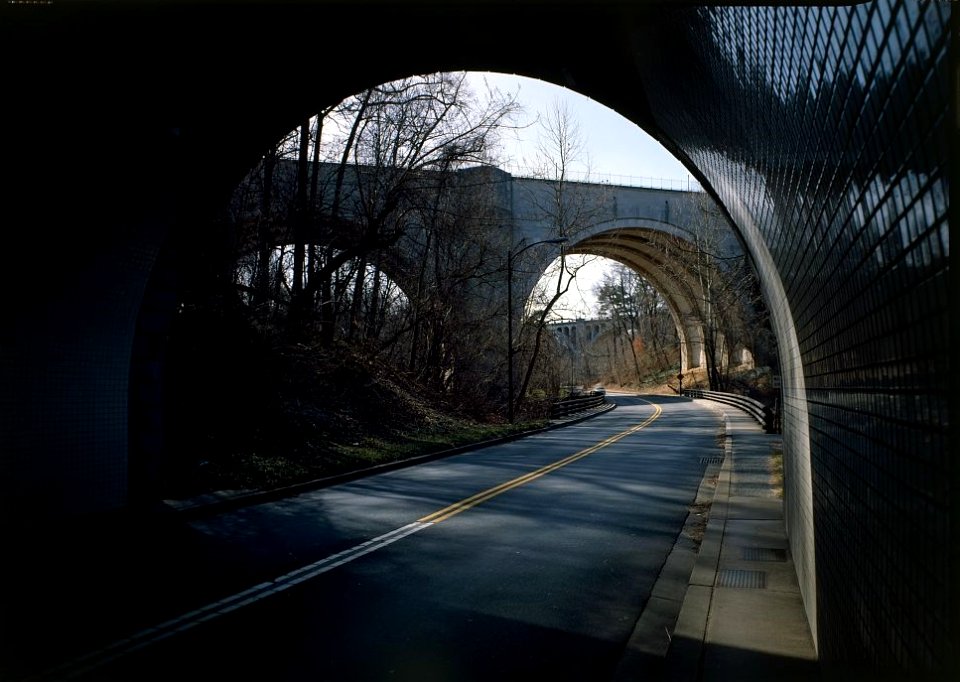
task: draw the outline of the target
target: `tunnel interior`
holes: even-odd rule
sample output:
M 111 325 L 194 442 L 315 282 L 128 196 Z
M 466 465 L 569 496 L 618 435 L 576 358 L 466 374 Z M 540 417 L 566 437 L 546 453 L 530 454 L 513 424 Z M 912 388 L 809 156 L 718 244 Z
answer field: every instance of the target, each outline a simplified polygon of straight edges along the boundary
M 957 466 L 949 451 L 949 406 L 952 393 L 949 234 L 951 151 L 955 150 L 950 62 L 953 11 L 949 3 L 882 0 L 870 3 L 788 7 L 668 4 L 564 4 L 551 13 L 535 2 L 511 5 L 511 22 L 484 2 L 452 7 L 317 3 L 230 6 L 231 31 L 222 31 L 223 5 L 111 6 L 98 14 L 85 3 L 25 9 L 27 20 L 0 27 L 4 56 L 17 65 L 7 83 L 21 105 L 4 111 L 19 172 L 9 179 L 9 223 L 57 245 L 44 256 L 49 276 L 24 293 L 28 266 L 4 269 L 5 290 L 18 292 L 3 331 L 3 475 L 5 516 L 25 507 L 52 516 L 118 509 L 128 502 L 129 403 L 136 376 L 157 370 L 153 342 L 162 336 L 171 295 L 209 267 L 202 254 L 216 251 L 205 228 L 263 148 L 306 115 L 365 87 L 410 73 L 461 69 L 516 72 L 577 89 L 644 127 L 686 165 L 729 216 L 757 270 L 777 337 L 783 380 L 787 526 L 809 621 L 822 659 L 931 675 L 956 666 L 958 558 L 943 545 L 955 543 Z M 367 26 L 367 38 L 391 57 L 325 70 L 316 90 L 302 87 L 300 70 L 283 68 L 316 55 L 311 41 L 281 41 L 286 26 L 328 24 Z M 405 40 L 398 26 L 442 32 L 452 23 L 462 28 L 456 51 Z M 327 31 L 323 54 L 356 54 L 349 32 Z M 266 81 L 289 95 L 280 106 L 266 97 L 242 96 Z M 575 25 L 581 49 L 557 55 L 555 39 Z M 77 206 L 98 206 L 94 229 L 74 230 Z M 19 133 L 61 129 L 63 111 L 73 112 L 71 136 Z M 134 81 L 117 71 L 117 53 L 138 70 Z

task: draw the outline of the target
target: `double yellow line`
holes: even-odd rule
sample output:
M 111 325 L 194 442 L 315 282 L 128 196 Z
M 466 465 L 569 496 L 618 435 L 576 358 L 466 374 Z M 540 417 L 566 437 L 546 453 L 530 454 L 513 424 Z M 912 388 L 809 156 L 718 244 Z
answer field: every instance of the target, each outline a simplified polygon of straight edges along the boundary
M 653 403 L 648 403 L 654 406 L 654 413 L 641 423 L 560 460 L 464 499 L 419 519 L 418 523 L 437 524 L 516 487 L 523 485 L 590 455 L 646 427 L 658 418 L 662 412 L 662 407 Z
M 660 416 L 662 408 L 645 400 L 654 407 L 654 413 L 641 423 L 563 459 L 463 500 L 390 532 L 338 553 L 195 610 L 138 632 L 95 651 L 49 669 L 30 679 L 64 679 L 86 674 L 128 654 L 176 634 L 181 633 L 288 589 L 452 517 L 509 490 L 529 482 L 600 450 L 646 427 Z

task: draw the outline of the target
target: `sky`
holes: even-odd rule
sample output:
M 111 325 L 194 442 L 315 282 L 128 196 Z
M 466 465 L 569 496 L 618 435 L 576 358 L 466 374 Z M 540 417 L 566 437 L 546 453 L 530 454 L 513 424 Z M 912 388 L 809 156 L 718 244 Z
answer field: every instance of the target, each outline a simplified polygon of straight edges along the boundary
M 603 179 L 607 176 L 614 176 L 610 181 L 647 179 L 655 181 L 661 179 L 686 182 L 689 176 L 688 170 L 656 141 L 635 124 L 598 102 L 567 88 L 538 80 L 510 74 L 482 72 L 469 72 L 467 78 L 474 90 L 480 93 L 488 86 L 504 93 L 515 93 L 525 112 L 523 123 L 535 121 L 537 115 L 548 110 L 557 99 L 565 104 L 578 124 L 585 143 L 591 174 Z M 503 140 L 505 155 L 521 166 L 530 166 L 523 161 L 533 158 L 538 126 L 534 125 L 516 131 L 513 140 L 508 136 Z M 621 184 L 639 184 L 632 181 Z
M 613 184 L 678 186 L 683 187 L 690 177 L 686 168 L 655 140 L 636 125 L 600 103 L 564 87 L 520 76 L 496 73 L 470 72 L 467 80 L 477 93 L 484 93 L 487 87 L 514 94 L 525 110 L 523 124 L 535 121 L 538 114 L 548 111 L 557 100 L 564 105 L 577 123 L 584 143 L 585 157 L 581 170 L 589 170 L 592 181 L 609 181 Z M 565 318 L 592 317 L 596 299 L 592 292 L 610 262 L 605 259 L 595 259 L 581 268 L 569 294 L 557 304 L 557 313 Z M 503 140 L 504 156 L 520 169 L 530 164 L 536 153 L 538 126 L 522 127 Z M 556 287 L 556 280 L 542 281 L 540 285 Z

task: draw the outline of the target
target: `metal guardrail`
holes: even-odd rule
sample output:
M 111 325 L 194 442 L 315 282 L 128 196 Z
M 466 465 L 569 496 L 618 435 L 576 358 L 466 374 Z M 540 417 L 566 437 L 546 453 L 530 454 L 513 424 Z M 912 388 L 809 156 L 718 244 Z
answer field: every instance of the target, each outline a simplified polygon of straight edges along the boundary
M 555 402 L 551 406 L 551 418 L 557 418 L 562 417 L 594 407 L 600 406 L 606 402 L 604 395 L 595 395 L 582 398 L 571 399 L 567 399 Z
M 684 389 L 681 394 L 687 397 L 706 399 L 734 406 L 746 412 L 751 416 L 769 433 L 777 432 L 774 425 L 774 412 L 762 403 L 756 400 L 743 395 L 705 390 L 697 389 Z

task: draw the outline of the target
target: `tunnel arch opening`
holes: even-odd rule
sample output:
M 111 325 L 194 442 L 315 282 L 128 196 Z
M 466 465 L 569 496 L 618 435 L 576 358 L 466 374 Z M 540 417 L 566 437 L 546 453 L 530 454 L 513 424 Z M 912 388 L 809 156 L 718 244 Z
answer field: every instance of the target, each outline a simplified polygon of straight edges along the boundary
M 13 332 L 4 338 L 10 438 L 5 490 L 16 503 L 63 513 L 119 509 L 128 502 L 129 406 L 150 396 L 143 388 L 159 355 L 148 347 L 163 334 L 133 340 L 137 315 L 148 329 L 166 304 L 160 290 L 142 292 L 161 243 L 170 232 L 188 246 L 217 203 L 269 143 L 306 113 L 375 82 L 428 69 L 477 68 L 518 71 L 588 93 L 651 131 L 683 159 L 734 220 L 762 277 L 783 361 L 784 443 L 788 474 L 787 523 L 810 624 L 825 657 L 930 673 L 954 667 L 956 586 L 944 577 L 956 572 L 956 556 L 944 556 L 939 528 L 957 506 L 944 482 L 956 474 L 949 450 L 950 346 L 949 199 L 952 15 L 949 3 L 879 2 L 765 8 L 727 3 L 598 3 L 585 13 L 579 4 L 559 3 L 547 13 L 538 3 L 511 4 L 509 22 L 488 3 L 393 7 L 370 13 L 368 3 L 243 3 L 222 31 L 223 13 L 212 8 L 150 6 L 74 23 L 74 10 L 47 6 L 43 21 L 5 31 L 5 49 L 35 56 L 12 76 L 20 105 L 10 109 L 13 152 L 25 167 L 10 177 L 14 221 L 61 245 L 45 280 L 14 303 Z M 326 31 L 318 91 L 305 90 L 303 68 L 319 51 L 315 40 L 290 40 L 289 26 L 363 25 L 365 39 L 387 58 L 341 62 L 328 69 L 329 55 L 357 55 L 354 31 Z M 76 207 L 87 205 L 99 196 L 97 230 L 74 230 Z M 18 131 L 57 130 L 63 110 L 73 114 L 71 135 L 19 135 Z M 137 79 L 103 67 L 116 53 L 137 66 Z M 411 36 L 446 35 L 458 27 L 456 51 Z M 557 50 L 558 36 L 568 36 L 576 26 L 577 50 Z M 291 96 L 278 104 L 260 85 Z M 896 579 L 897 608 L 888 608 L 893 575 Z
M 306 314 L 293 301 L 306 290 L 307 306 L 314 308 L 311 331 L 331 342 L 336 335 L 353 340 L 358 327 L 371 328 L 370 322 L 342 324 L 336 320 L 338 300 L 344 300 L 345 277 L 332 283 L 349 265 L 345 253 L 352 257 L 356 302 L 368 288 L 361 282 L 369 270 L 378 283 L 382 273 L 408 293 L 406 301 L 421 304 L 425 272 L 439 268 L 409 248 L 411 242 L 423 243 L 448 238 L 431 229 L 431 217 L 424 218 L 424 205 L 408 202 L 404 209 L 421 214 L 414 224 L 369 249 L 356 247 L 372 237 L 364 232 L 363 221 L 394 199 L 399 203 L 417 192 L 434 191 L 440 176 L 452 185 L 488 185 L 488 197 L 471 205 L 476 242 L 493 240 L 494 259 L 509 251 L 513 233 L 498 235 L 504 228 L 504 211 L 515 211 L 516 197 L 503 195 L 506 183 L 484 143 L 472 148 L 457 144 L 449 152 L 420 157 L 403 171 L 418 181 L 396 184 L 396 166 L 382 162 L 383 137 L 376 114 L 359 125 L 370 99 L 363 92 L 339 102 L 346 114 L 337 119 L 329 118 L 336 106 L 321 107 L 324 116 L 310 115 L 272 144 L 233 194 L 225 219 L 235 257 L 234 283 L 241 287 L 241 300 L 268 310 L 282 304 L 289 316 Z M 578 234 L 580 252 L 612 256 L 645 274 L 666 297 L 680 340 L 680 371 L 702 366 L 709 344 L 720 368 L 730 365 L 725 331 L 707 332 L 696 320 L 695 294 L 691 292 L 689 272 L 657 279 L 658 266 L 649 253 L 640 260 L 602 239 L 599 230 L 630 240 L 633 234 L 622 225 L 637 225 L 628 202 L 615 203 L 614 217 L 590 227 L 596 234 L 589 239 Z M 425 342 L 431 368 L 428 381 L 437 392 L 456 385 L 451 376 L 474 377 L 487 396 L 496 396 L 503 371 L 498 369 L 496 343 L 488 341 L 489 349 L 481 352 L 489 371 L 459 367 L 449 341 Z M 490 337 L 490 320 L 496 328 L 504 323 L 495 299 L 502 263 L 482 277 L 472 292 L 473 303 L 459 307 L 488 322 L 473 325 L 469 335 L 476 338 Z M 439 87 L 429 94 L 449 93 L 466 74 L 434 73 L 379 85 L 391 96 L 426 83 Z M 639 220 L 640 225 L 686 236 L 676 208 L 666 201 L 663 214 Z M 362 196 L 364 183 L 386 183 L 398 192 L 379 197 Z M 392 147 L 392 160 L 417 152 L 407 139 Z M 310 218 L 315 206 L 324 206 L 334 214 L 324 225 Z M 311 271 L 325 269 L 325 261 L 334 264 L 325 271 L 326 283 L 311 283 Z M 301 265 L 278 269 L 276 262 L 293 257 Z M 490 148 L 496 145 L 495 125 L 480 131 L 491 136 Z M 368 147 L 348 147 L 367 133 Z M 484 111 L 488 122 L 505 113 Z M 348 316 L 357 317 L 359 306 L 349 305 Z M 404 364 L 414 365 L 412 346 Z M 284 245 L 294 244 L 294 253 L 284 252 Z M 495 378 L 484 382 L 476 378 L 484 374 Z M 383 129 L 396 132 L 389 119 Z M 352 202 L 352 216 L 342 208 Z M 331 133 L 328 149 L 322 136 Z M 340 286 L 341 297 L 329 294 Z M 411 325 L 423 330 L 422 320 Z M 449 300 L 431 305 L 449 305 Z M 368 254 L 374 262 L 363 262 Z

